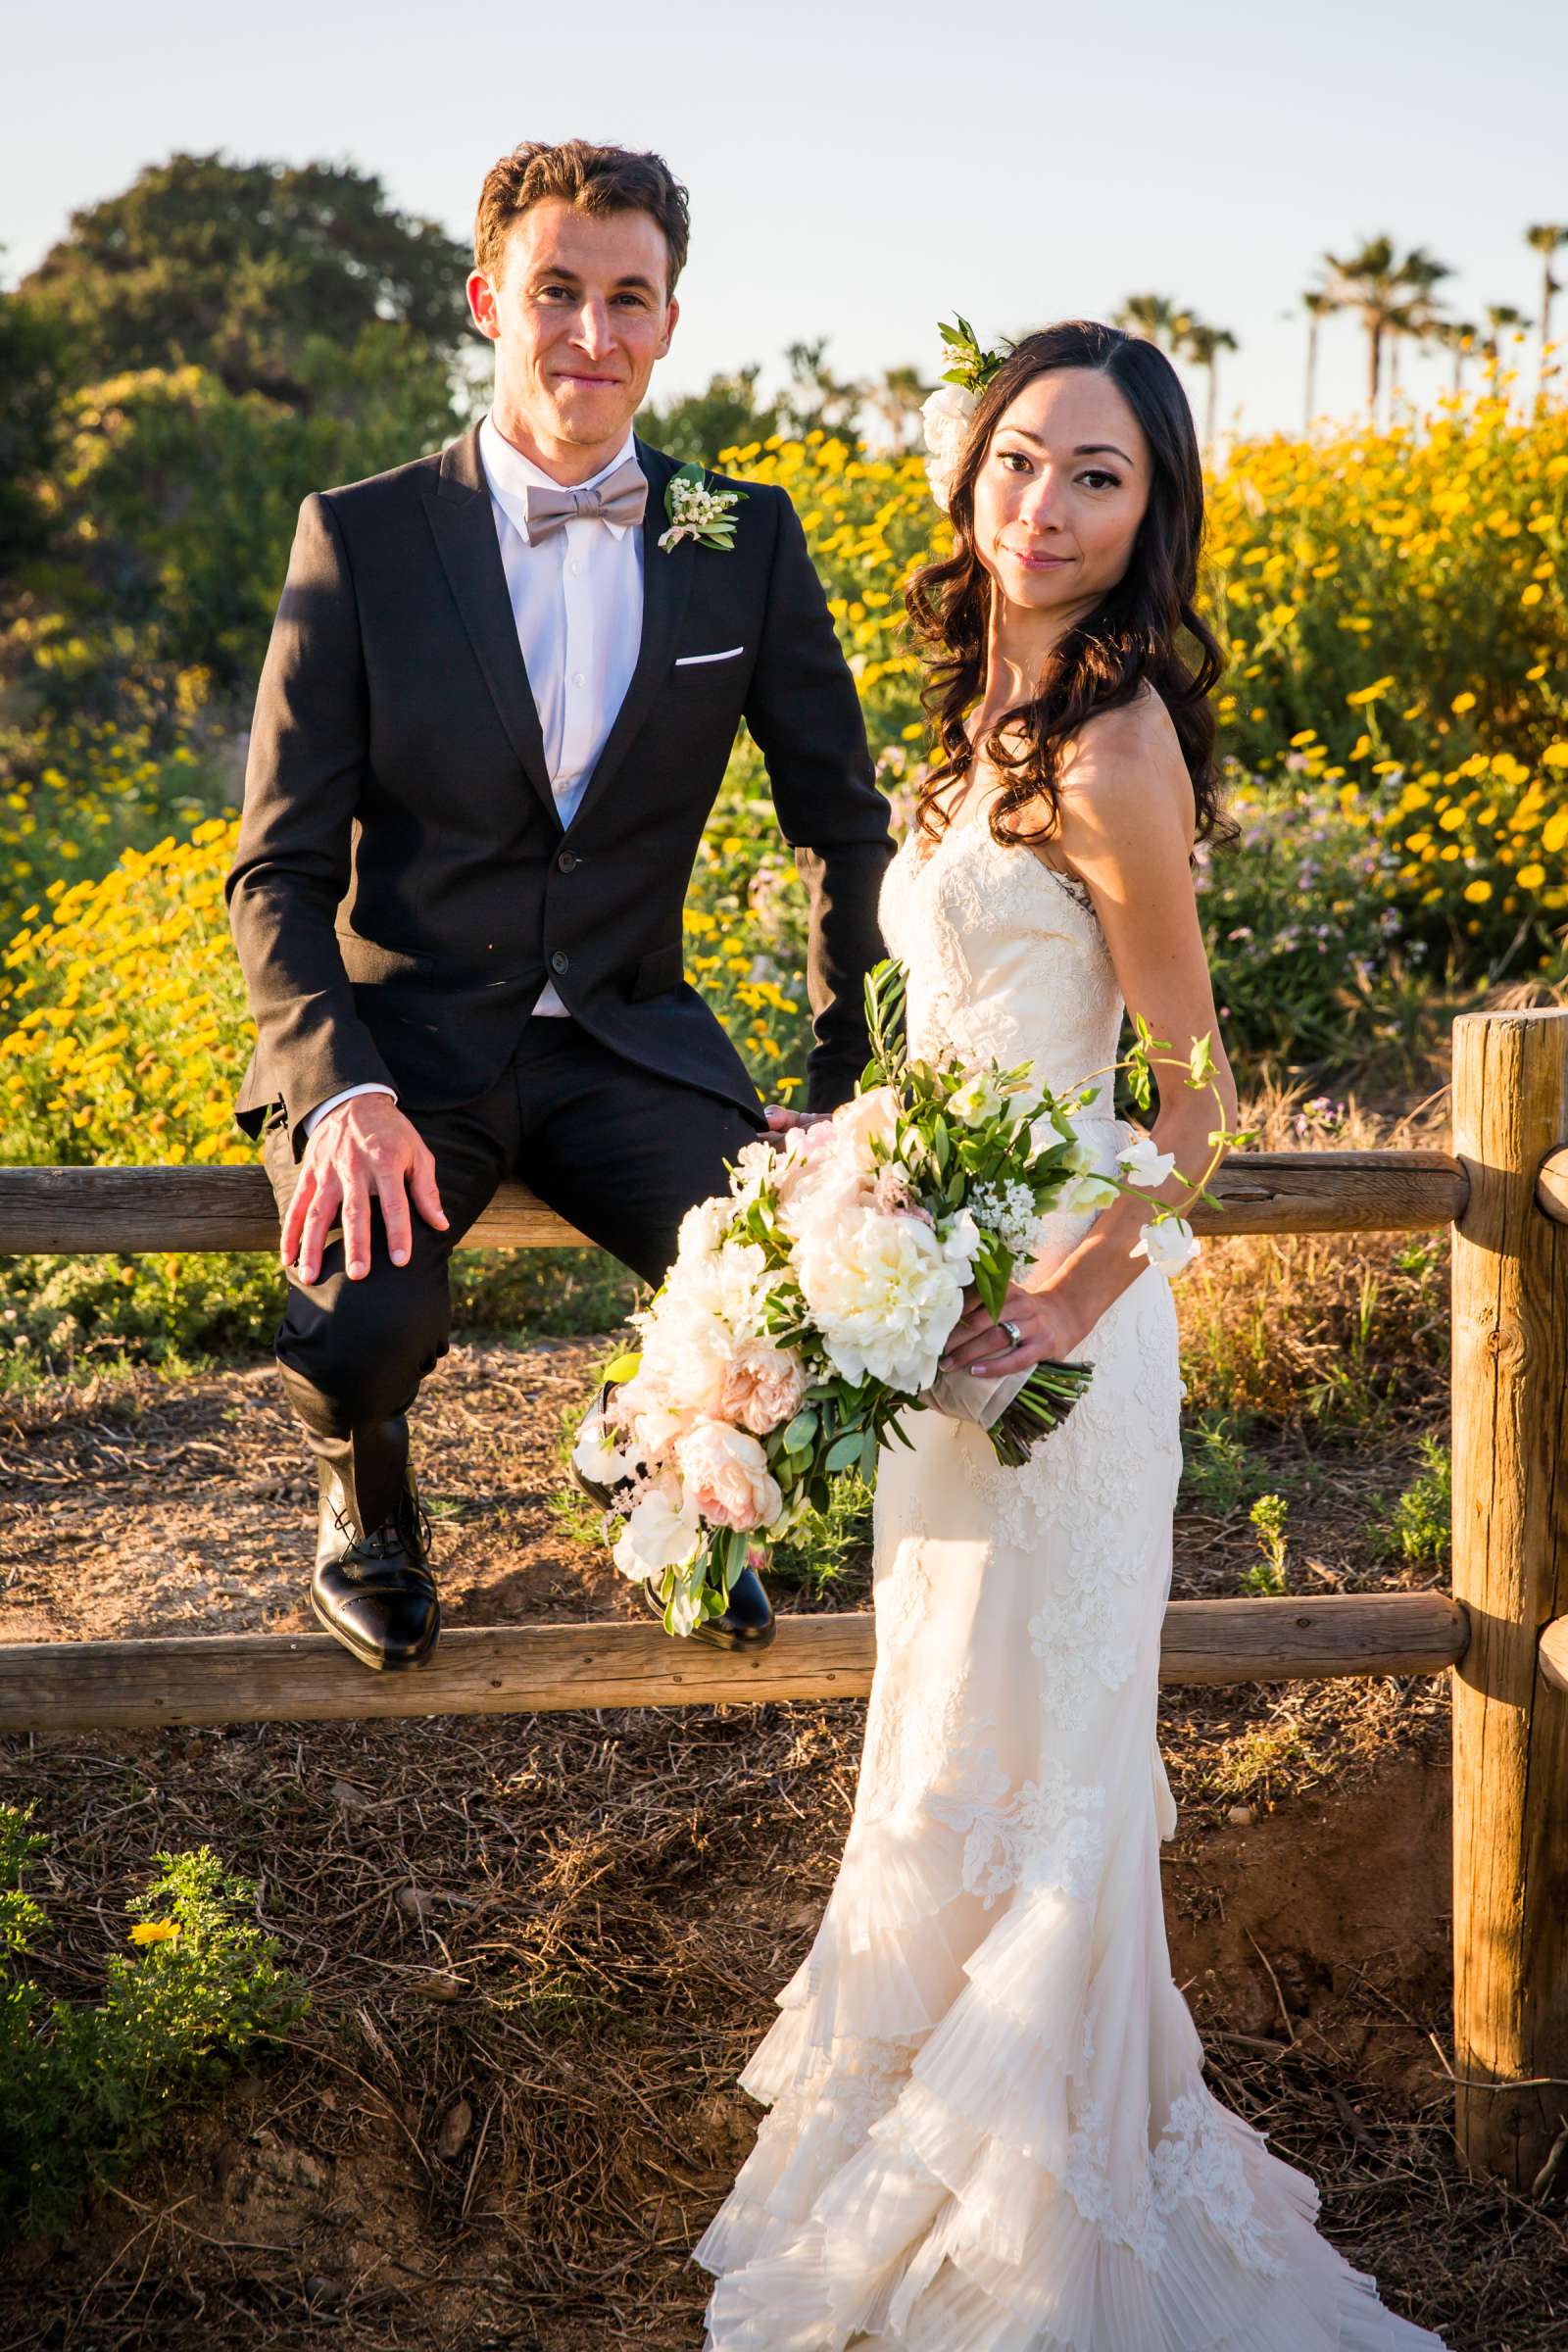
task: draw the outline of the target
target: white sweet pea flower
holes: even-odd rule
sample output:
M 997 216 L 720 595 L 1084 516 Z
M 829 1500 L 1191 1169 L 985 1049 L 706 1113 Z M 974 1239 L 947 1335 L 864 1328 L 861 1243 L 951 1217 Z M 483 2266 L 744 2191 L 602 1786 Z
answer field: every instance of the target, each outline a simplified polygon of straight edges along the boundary
M 596 1403 L 587 1413 L 579 1427 L 571 1457 L 574 1466 L 593 1483 L 608 1487 L 636 1474 L 642 1465 L 636 1446 L 618 1448 L 607 1429 L 602 1411 Z
M 942 1238 L 942 1245 L 947 1261 L 960 1270 L 965 1285 L 972 1275 L 973 1263 L 982 1247 L 983 1237 L 977 1222 L 969 1207 L 965 1205 L 956 1211 L 948 1222 Z
M 1059 1197 L 1057 1206 L 1071 1214 L 1089 1213 L 1109 1205 L 1120 1196 L 1117 1186 L 1107 1178 L 1097 1174 L 1083 1175 L 1068 1186 Z
M 1046 1115 L 1035 1120 L 1030 1127 L 1028 1141 L 1031 1153 L 1037 1157 L 1066 1148 L 1057 1166 L 1070 1174 L 1084 1174 L 1094 1169 L 1095 1155 L 1092 1149 L 1081 1137 L 1065 1138 L 1054 1120 Z
M 635 1506 L 612 1554 L 617 1570 L 633 1581 L 662 1574 L 668 1566 L 684 1567 L 694 1556 L 702 1541 L 702 1526 L 696 1503 L 689 1499 L 677 1479 L 670 1478 L 648 1490 Z
M 1140 1189 L 1154 1189 L 1166 1180 L 1175 1166 L 1175 1153 L 1158 1152 L 1151 1136 L 1141 1134 L 1118 1153 L 1118 1162 L 1130 1184 Z
M 1151 1264 L 1169 1278 L 1181 1271 L 1200 1253 L 1201 1245 L 1185 1218 L 1174 1216 L 1146 1225 L 1142 1230 L 1140 1239 L 1129 1254 L 1146 1256 Z
M 981 1126 L 994 1117 L 1003 1106 L 1005 1099 L 990 1073 L 976 1072 L 964 1082 L 951 1098 L 947 1106 L 948 1114 L 968 1126 Z

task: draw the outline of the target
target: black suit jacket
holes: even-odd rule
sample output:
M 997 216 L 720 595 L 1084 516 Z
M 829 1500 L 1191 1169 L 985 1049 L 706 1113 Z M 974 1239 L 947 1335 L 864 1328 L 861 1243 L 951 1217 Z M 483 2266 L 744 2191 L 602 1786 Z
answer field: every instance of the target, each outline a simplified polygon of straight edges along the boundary
M 438 455 L 305 501 L 256 703 L 238 850 L 227 883 L 230 920 L 259 1035 L 235 1112 L 253 1136 L 281 1108 L 299 1155 L 304 1114 L 331 1095 L 368 1079 L 391 1084 L 411 1113 L 472 1100 L 501 1075 L 547 976 L 585 1029 L 643 1066 L 758 1111 L 758 1096 L 732 1044 L 683 975 L 682 907 L 693 862 L 742 717 L 764 754 L 778 818 L 808 891 L 808 986 L 814 1022 L 807 1103 L 829 1108 L 852 1092 L 865 1055 L 861 976 L 882 952 L 875 904 L 891 843 L 855 689 L 793 507 L 780 489 L 748 487 L 732 550 L 658 547 L 674 459 L 637 443 L 647 480 L 642 641 L 632 681 L 568 829 L 564 831 L 550 786 L 536 708 L 518 646 L 475 428 Z M 679 658 L 739 648 L 735 659 L 679 666 Z

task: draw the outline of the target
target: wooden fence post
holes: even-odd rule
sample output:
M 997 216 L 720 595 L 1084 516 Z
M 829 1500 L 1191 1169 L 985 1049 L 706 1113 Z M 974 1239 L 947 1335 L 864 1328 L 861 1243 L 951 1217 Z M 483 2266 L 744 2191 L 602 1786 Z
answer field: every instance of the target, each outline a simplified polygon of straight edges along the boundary
M 1568 2121 L 1568 1696 L 1543 1669 L 1541 1636 L 1568 1611 L 1568 1233 L 1537 1197 L 1541 1163 L 1568 1139 L 1568 1010 L 1530 1010 L 1461 1016 L 1453 1028 L 1453 1148 L 1470 1180 L 1467 1203 L 1454 1229 L 1452 1276 L 1452 1447 L 1453 1592 L 1470 1616 L 1470 1640 L 1453 1681 L 1453 1873 L 1456 2137 L 1469 2169 L 1529 2190 Z

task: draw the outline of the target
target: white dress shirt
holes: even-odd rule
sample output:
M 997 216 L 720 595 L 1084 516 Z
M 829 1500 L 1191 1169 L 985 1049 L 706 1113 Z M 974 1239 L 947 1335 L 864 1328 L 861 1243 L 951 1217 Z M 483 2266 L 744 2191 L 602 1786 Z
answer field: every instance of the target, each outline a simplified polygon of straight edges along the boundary
M 550 476 L 505 439 L 488 413 L 479 428 L 478 444 L 521 653 L 539 716 L 550 782 L 564 828 L 569 824 L 629 686 L 640 648 L 643 607 L 643 533 L 594 517 L 573 517 L 535 548 L 527 538 L 527 486 L 559 487 Z M 309 1111 L 302 1122 L 307 1138 L 324 1113 L 358 1094 L 394 1092 L 372 1081 L 344 1090 Z M 636 454 L 631 431 L 612 461 L 577 488 L 595 486 Z M 535 1015 L 564 1016 L 567 1009 L 550 981 L 532 1008 Z

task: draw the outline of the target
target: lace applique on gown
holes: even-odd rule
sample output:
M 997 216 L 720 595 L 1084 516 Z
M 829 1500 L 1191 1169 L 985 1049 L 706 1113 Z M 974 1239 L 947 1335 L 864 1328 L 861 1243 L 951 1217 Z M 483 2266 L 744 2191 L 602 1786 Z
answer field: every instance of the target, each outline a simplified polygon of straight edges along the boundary
M 1166 1279 L 1146 1267 L 1083 1343 L 1095 1379 L 1067 1420 L 1018 1471 L 998 1465 L 983 1432 L 927 1412 L 907 1420 L 913 1447 L 883 1450 L 874 1507 L 877 1657 L 852 1826 L 821 1928 L 740 2082 L 769 2112 L 727 2199 L 693 2251 L 717 2278 L 708 2309 L 708 2352 L 1442 2352 L 1441 2339 L 1400 2320 L 1314 2228 L 1318 2190 L 1206 2088 L 1198 2033 L 1170 1971 L 1157 1854 L 1177 1816 L 1154 1735 L 1159 1633 L 1169 1590 L 1181 1394 L 1174 1302 Z M 1122 1009 L 1113 967 L 1084 886 L 972 822 L 954 826 L 922 861 L 907 840 L 888 870 L 880 913 L 889 950 L 906 964 L 911 1050 L 1033 1060 L 1047 1082 L 1065 1088 L 1115 1058 Z M 1105 1170 L 1132 1130 L 1094 1109 L 1077 1123 Z M 1075 1247 L 1093 1215 L 1053 1218 L 1040 1265 Z

